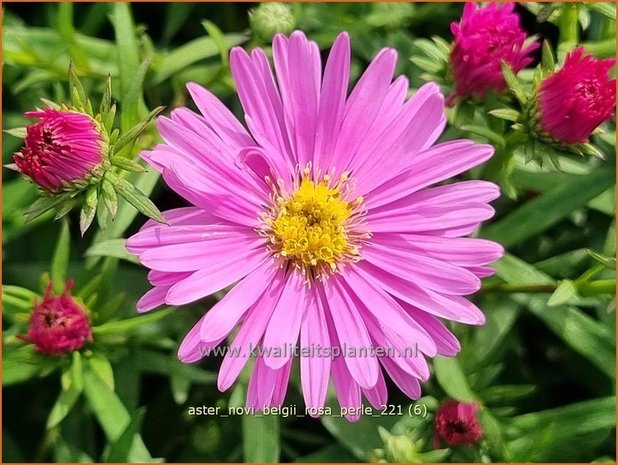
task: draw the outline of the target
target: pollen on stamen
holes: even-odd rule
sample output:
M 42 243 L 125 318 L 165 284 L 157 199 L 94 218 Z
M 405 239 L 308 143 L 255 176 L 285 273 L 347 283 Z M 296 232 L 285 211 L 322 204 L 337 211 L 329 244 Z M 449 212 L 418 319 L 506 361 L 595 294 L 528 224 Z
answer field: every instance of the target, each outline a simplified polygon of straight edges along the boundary
M 362 196 L 350 201 L 346 199 L 345 185 L 348 178 L 348 173 L 343 173 L 335 184 L 331 183 L 332 177 L 326 174 L 317 182 L 310 178 L 310 166 L 301 171 L 302 177 L 294 186 L 294 191 L 290 194 L 274 194 L 272 208 L 261 216 L 265 227 L 259 233 L 269 238 L 269 247 L 275 256 L 293 266 L 300 268 L 309 281 L 313 278 L 320 279 L 337 271 L 338 265 L 346 261 L 359 261 L 360 242 L 367 234 L 358 229 L 362 221 Z

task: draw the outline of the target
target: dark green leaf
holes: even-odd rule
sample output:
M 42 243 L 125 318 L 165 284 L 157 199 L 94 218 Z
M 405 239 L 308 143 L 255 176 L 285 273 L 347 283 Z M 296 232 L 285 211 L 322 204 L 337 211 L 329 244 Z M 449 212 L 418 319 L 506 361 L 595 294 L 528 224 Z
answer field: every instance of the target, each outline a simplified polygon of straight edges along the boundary
M 244 461 L 247 463 L 273 463 L 279 461 L 280 454 L 279 431 L 279 417 L 276 415 L 258 415 L 242 415 L 243 449 Z

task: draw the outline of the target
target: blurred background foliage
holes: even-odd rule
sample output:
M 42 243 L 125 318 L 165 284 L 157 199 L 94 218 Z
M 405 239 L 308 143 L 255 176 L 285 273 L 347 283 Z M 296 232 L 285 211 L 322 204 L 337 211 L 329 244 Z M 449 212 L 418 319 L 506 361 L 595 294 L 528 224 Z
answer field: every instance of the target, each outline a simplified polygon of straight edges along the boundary
M 72 213 L 66 222 L 52 222 L 49 214 L 25 225 L 22 213 L 36 198 L 36 188 L 10 171 L 3 170 L 3 461 L 150 461 L 189 462 L 232 461 L 340 462 L 353 461 L 615 461 L 615 300 L 610 287 L 615 287 L 615 126 L 613 122 L 593 142 L 607 156 L 605 161 L 572 157 L 561 160 L 562 171 L 542 169 L 517 154 L 510 181 L 518 195 L 496 201 L 497 217 L 479 233 L 503 243 L 508 253 L 475 298 L 488 317 L 482 328 L 452 327 L 462 342 L 462 353 L 455 359 L 435 359 L 432 378 L 424 387 L 425 397 L 416 402 L 427 415 L 366 417 L 354 425 L 335 417 L 312 418 L 190 416 L 188 406 L 242 406 L 246 379 L 226 394 L 216 390 L 216 372 L 221 360 L 213 357 L 191 367 L 177 362 L 175 352 L 180 339 L 219 295 L 179 310 L 163 310 L 136 318 L 135 302 L 147 289 L 146 272 L 122 252 L 122 240 L 145 222 L 130 205 L 122 204 L 115 222 L 104 231 L 91 230 L 80 240 L 77 219 Z M 66 101 L 68 64 L 73 61 L 91 99 L 99 101 L 107 74 L 112 75 L 114 96 L 122 113 L 116 124 L 126 129 L 157 106 L 192 105 L 183 84 L 195 80 L 215 93 L 241 116 L 226 58 L 233 45 L 269 47 L 269 41 L 250 27 L 250 3 L 89 3 L 31 4 L 3 3 L 3 129 L 25 125 L 24 111 L 41 104 L 40 99 Z M 295 24 L 326 51 L 338 31 L 349 30 L 353 48 L 352 79 L 356 78 L 374 54 L 386 45 L 399 51 L 398 72 L 409 76 L 413 88 L 421 85 L 432 64 L 422 60 L 424 40 L 437 35 L 450 42 L 449 24 L 461 16 L 462 3 L 296 3 L 288 5 Z M 71 360 L 34 361 L 15 336 L 24 332 L 31 296 L 19 288 L 42 294 L 42 276 L 51 271 L 53 279 L 75 278 L 77 292 L 92 309 L 96 343 Z M 570 22 L 565 22 L 564 5 L 532 3 L 517 7 L 526 30 L 548 40 L 561 55 L 561 36 L 574 29 L 580 42 L 598 57 L 615 56 L 615 8 L 609 4 L 578 4 Z M 432 449 L 432 414 L 445 398 L 479 402 L 485 438 L 478 448 Z M 185 204 L 150 172 L 129 178 L 153 199 L 161 211 Z M 468 137 L 491 142 L 491 134 L 463 131 L 461 122 L 463 117 L 452 111 L 445 139 Z M 294 373 L 285 404 L 303 406 L 298 373 Z M 9 163 L 22 141 L 5 134 L 3 138 L 3 164 Z M 154 144 L 157 135 L 152 127 L 135 143 L 135 153 Z M 396 389 L 389 389 L 389 403 L 408 407 L 411 403 Z

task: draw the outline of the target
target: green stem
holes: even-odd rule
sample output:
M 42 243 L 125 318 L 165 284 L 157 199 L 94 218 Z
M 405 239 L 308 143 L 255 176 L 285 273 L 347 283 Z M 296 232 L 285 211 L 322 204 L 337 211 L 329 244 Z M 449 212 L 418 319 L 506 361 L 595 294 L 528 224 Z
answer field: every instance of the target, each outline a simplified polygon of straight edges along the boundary
M 583 296 L 595 295 L 602 294 L 615 294 L 616 290 L 616 279 L 608 279 L 606 280 L 600 280 L 588 282 L 583 282 L 578 284 L 577 286 L 579 293 Z
M 559 21 L 560 39 L 560 44 L 577 44 L 579 40 L 578 4 L 565 3 L 561 5 L 561 13 Z
M 531 285 L 518 285 L 503 283 L 484 285 L 480 292 L 511 293 L 552 293 L 556 290 L 560 283 L 555 283 Z M 583 296 L 589 296 L 603 294 L 615 294 L 616 290 L 616 279 L 609 279 L 587 282 L 576 282 L 576 286 L 579 294 Z
M 611 39 L 607 39 L 600 41 L 591 42 L 587 42 L 582 45 L 587 53 L 590 53 L 598 58 L 607 58 L 614 57 L 616 53 L 616 38 L 612 37 Z

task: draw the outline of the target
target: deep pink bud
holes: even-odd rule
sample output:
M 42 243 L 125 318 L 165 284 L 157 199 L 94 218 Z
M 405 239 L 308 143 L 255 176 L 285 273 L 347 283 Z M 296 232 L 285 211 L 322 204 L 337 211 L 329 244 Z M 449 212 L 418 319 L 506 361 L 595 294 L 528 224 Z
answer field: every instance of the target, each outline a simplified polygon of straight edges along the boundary
M 569 144 L 585 143 L 593 130 L 603 122 L 611 117 L 616 104 L 616 80 L 609 77 L 609 72 L 616 61 L 612 59 L 600 60 L 588 55 L 584 55 L 584 49 L 580 47 L 568 54 L 562 69 L 549 76 L 541 83 L 538 94 L 538 107 L 541 130 L 557 141 Z
M 19 170 L 30 177 L 39 186 L 51 192 L 61 191 L 65 187 L 88 179 L 93 172 L 103 161 L 103 144 L 101 135 L 94 120 L 88 115 L 67 109 L 59 110 L 47 108 L 43 110 L 27 112 L 25 116 L 31 118 L 40 118 L 40 121 L 28 127 L 24 146 L 21 151 L 14 154 L 14 162 Z
M 506 86 L 500 65 L 503 60 L 511 66 L 512 70 L 516 73 L 531 63 L 533 59 L 528 55 L 540 46 L 537 42 L 525 46 L 526 34 L 519 24 L 519 16 L 513 11 L 515 4 L 510 2 L 502 4 L 493 3 L 483 8 L 477 8 L 474 3 L 466 3 L 460 23 L 453 22 L 450 27 L 454 37 L 454 43 L 450 58 L 455 86 L 455 92 L 448 99 L 452 101 L 459 96 L 470 96 L 483 97 L 489 90 L 499 93 L 505 90 Z
M 483 431 L 480 425 L 476 413 L 479 405 L 472 403 L 464 403 L 454 400 L 450 400 L 441 405 L 436 412 L 434 422 L 435 431 L 437 438 L 442 440 L 447 446 L 474 445 L 483 437 Z
M 35 345 L 37 350 L 44 353 L 57 356 L 66 354 L 82 348 L 86 343 L 92 340 L 92 332 L 89 319 L 84 308 L 76 302 L 69 292 L 73 284 L 70 280 L 61 295 L 56 296 L 52 295 L 51 283 L 48 287 L 43 300 L 34 307 L 30 320 L 30 324 L 27 335 L 24 339 Z

